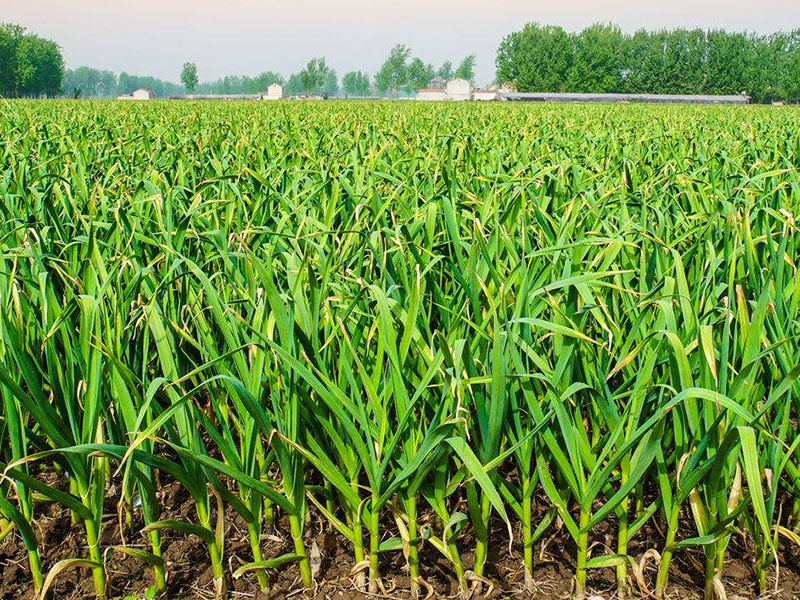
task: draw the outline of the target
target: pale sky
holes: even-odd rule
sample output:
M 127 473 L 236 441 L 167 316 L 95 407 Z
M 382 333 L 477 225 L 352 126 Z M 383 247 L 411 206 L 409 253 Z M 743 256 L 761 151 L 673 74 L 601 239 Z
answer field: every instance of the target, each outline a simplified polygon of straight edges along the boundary
M 800 0 L 510 0 L 163 0 L 0 0 L 0 21 L 19 23 L 61 45 L 69 68 L 84 65 L 178 81 L 182 63 L 191 60 L 197 64 L 201 80 L 211 80 L 227 74 L 254 75 L 269 69 L 286 76 L 299 70 L 312 56 L 324 56 L 340 76 L 351 70 L 367 70 L 372 76 L 395 43 L 411 46 L 413 55 L 438 65 L 447 59 L 456 64 L 467 54 L 477 54 L 476 84 L 492 82 L 496 48 L 504 36 L 530 21 L 558 25 L 573 31 L 599 21 L 618 23 L 626 31 L 680 26 L 769 32 L 800 27 Z

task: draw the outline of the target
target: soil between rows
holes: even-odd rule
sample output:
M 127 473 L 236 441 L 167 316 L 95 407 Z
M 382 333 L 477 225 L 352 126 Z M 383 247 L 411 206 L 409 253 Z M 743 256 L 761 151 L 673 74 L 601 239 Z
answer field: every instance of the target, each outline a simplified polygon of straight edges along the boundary
M 410 583 L 401 551 L 381 555 L 382 590 L 378 595 L 359 592 L 354 584 L 352 551 L 340 535 L 332 531 L 322 516 L 314 513 L 307 529 L 306 545 L 318 549 L 322 560 L 316 575 L 316 589 L 303 591 L 296 566 L 289 565 L 269 571 L 270 589 L 266 594 L 260 590 L 253 573 L 234 580 L 230 574 L 241 564 L 251 560 L 247 531 L 241 518 L 230 509 L 226 511 L 225 555 L 228 567 L 228 590 L 230 599 L 257 599 L 372 600 L 376 598 L 410 598 Z M 162 551 L 168 574 L 167 598 L 174 600 L 214 599 L 211 569 L 206 549 L 199 539 L 164 530 Z M 535 546 L 535 576 L 537 590 L 534 599 L 561 600 L 571 597 L 574 568 L 574 546 L 563 528 Z M 44 573 L 59 560 L 86 555 L 83 525 L 72 525 L 68 510 L 53 503 L 40 503 L 35 528 L 40 539 Z M 514 547 L 509 555 L 507 530 L 501 522 L 492 522 L 492 542 L 486 579 L 491 583 L 473 598 L 529 598 L 522 586 L 521 554 Z M 20 538 L 12 533 L 0 543 L 0 600 L 35 599 L 27 562 L 27 554 Z M 142 598 L 153 577 L 150 566 L 120 553 L 111 553 L 106 560 L 110 598 Z M 757 597 L 755 576 L 742 537 L 733 536 L 729 547 L 723 580 L 728 600 L 740 600 Z M 677 553 L 673 559 L 668 598 L 677 600 L 702 598 L 703 551 L 694 549 Z M 420 549 L 420 568 L 424 583 L 421 597 L 448 598 L 457 596 L 457 584 L 447 560 L 428 543 Z M 139 532 L 141 520 L 121 529 L 116 509 L 118 495 L 114 486 L 110 486 L 101 540 L 104 548 L 125 543 L 147 549 Z M 800 548 L 781 546 L 779 587 L 768 598 L 800 598 Z M 60 573 L 50 595 L 54 600 L 93 599 L 93 582 L 87 571 L 77 569 Z M 163 519 L 194 520 L 194 503 L 180 484 L 172 483 L 162 486 Z M 270 531 L 264 531 L 263 550 L 265 559 L 291 551 L 288 521 L 282 518 Z M 659 549 L 663 542 L 655 525 L 645 526 L 629 544 L 629 552 L 639 561 L 650 548 Z M 617 595 L 613 568 L 589 570 L 590 593 L 609 599 Z M 650 597 L 657 565 L 650 559 L 642 566 L 645 589 L 631 576 L 630 597 Z M 614 522 L 600 523 L 592 535 L 595 553 L 610 552 L 614 542 Z M 459 538 L 459 548 L 468 549 L 473 541 L 467 529 Z M 464 552 L 465 566 L 470 567 L 472 556 Z M 392 521 L 386 520 L 384 530 L 391 531 Z M 770 581 L 774 584 L 775 570 L 770 571 Z M 515 541 L 521 539 L 521 532 L 515 531 Z M 684 523 L 691 524 L 691 517 L 687 514 Z M 687 528 L 686 538 L 695 533 Z

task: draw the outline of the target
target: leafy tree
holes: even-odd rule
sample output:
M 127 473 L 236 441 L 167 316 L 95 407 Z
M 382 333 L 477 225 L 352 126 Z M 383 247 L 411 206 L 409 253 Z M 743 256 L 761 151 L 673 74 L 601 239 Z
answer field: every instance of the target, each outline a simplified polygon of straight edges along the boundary
M 516 32 L 506 37 L 501 44 L 496 58 L 497 78 L 501 83 L 514 85 L 519 91 L 531 91 L 550 92 L 565 91 L 568 72 L 571 66 L 574 49 L 573 40 L 561 27 L 543 26 L 532 23 L 525 26 L 522 31 Z
M 462 60 L 455 72 L 455 77 L 467 80 L 467 81 L 474 82 L 475 76 L 474 69 L 475 71 L 476 58 L 476 54 L 471 54 Z
M 624 70 L 623 37 L 621 29 L 615 25 L 595 24 L 586 28 L 573 39 L 573 53 L 570 67 L 567 76 L 567 87 L 570 91 L 583 92 L 598 92 L 602 93 L 621 92 L 623 83 L 622 76 Z
M 173 95 L 178 95 L 184 93 L 184 87 L 178 84 L 161 80 L 151 76 L 132 75 L 123 71 L 119 73 L 117 80 L 117 85 L 113 95 L 129 94 L 140 88 L 147 88 L 152 90 L 157 97 L 164 98 Z
M 358 95 L 365 97 L 370 93 L 370 78 L 367 72 L 363 72 L 359 71 L 359 76 L 356 82 Z
M 210 94 L 257 94 L 264 91 L 274 83 L 284 84 L 284 78 L 278 73 L 270 71 L 265 71 L 254 77 L 246 76 L 226 76 L 213 81 L 199 83 L 196 89 L 197 93 Z
M 290 75 L 285 86 L 285 92 L 287 96 L 291 96 L 296 95 L 302 92 L 303 90 L 300 73 Z
M 365 97 L 369 94 L 370 82 L 369 76 L 367 73 L 359 71 L 354 71 L 346 73 L 342 80 L 342 87 L 346 97 L 353 96 L 358 96 Z
M 54 97 L 60 93 L 64 72 L 64 61 L 59 46 L 54 42 L 28 33 L 20 38 L 17 46 L 16 69 L 16 88 L 23 95 L 31 97 L 49 96 Z
M 430 64 L 426 64 L 419 58 L 414 58 L 409 64 L 407 70 L 407 84 L 409 92 L 415 92 L 421 89 L 428 87 L 429 83 L 435 74 L 434 67 Z
M 436 76 L 441 78 L 446 81 L 452 79 L 454 75 L 451 61 L 445 61 L 439 68 L 436 73 Z
M 521 30 L 508 35 L 501 43 L 496 56 L 497 77 L 500 82 L 514 86 L 520 91 L 567 91 L 684 94 L 737 94 L 744 91 L 755 101 L 800 100 L 800 32 L 779 32 L 766 36 L 717 30 L 684 29 L 649 31 L 641 30 L 627 36 L 615 25 L 595 24 L 574 35 L 569 35 L 560 28 L 530 23 Z
M 752 60 L 754 49 L 746 34 L 740 33 L 731 33 L 720 30 L 708 31 L 707 37 L 708 41 L 706 65 L 707 92 L 717 94 L 737 94 L 745 90 L 746 84 L 745 74 Z
M 10 24 L 0 24 L 0 95 L 7 97 L 16 96 L 17 64 L 17 50 L 19 43 L 24 31 L 22 27 Z
M 405 87 L 408 79 L 408 67 L 407 62 L 410 55 L 410 50 L 406 45 L 398 44 L 392 48 L 389 55 L 376 76 L 376 84 L 379 90 L 384 93 L 388 90 L 394 91 L 395 95 L 401 88 Z
M 79 90 L 79 97 L 88 98 L 104 98 L 111 97 L 117 82 L 116 76 L 113 72 L 105 70 L 101 70 L 86 66 L 81 66 L 71 70 L 66 70 L 64 74 L 63 87 L 66 93 L 75 98 L 75 90 Z
M 325 84 L 325 96 L 329 98 L 338 96 L 339 87 L 337 75 L 335 69 L 330 69 L 326 75 Z
M 185 62 L 182 68 L 180 79 L 185 88 L 188 93 L 193 93 L 197 86 L 199 81 L 197 68 L 194 62 Z
M 357 81 L 360 73 L 356 71 L 346 72 L 342 79 L 342 90 L 344 93 L 346 98 L 357 95 Z
M 375 87 L 382 96 L 385 96 L 391 87 L 391 79 L 390 66 L 385 62 L 375 76 Z
M 308 94 L 315 93 L 323 93 L 325 84 L 330 70 L 324 57 L 322 58 L 312 58 L 305 67 L 299 74 L 302 91 Z

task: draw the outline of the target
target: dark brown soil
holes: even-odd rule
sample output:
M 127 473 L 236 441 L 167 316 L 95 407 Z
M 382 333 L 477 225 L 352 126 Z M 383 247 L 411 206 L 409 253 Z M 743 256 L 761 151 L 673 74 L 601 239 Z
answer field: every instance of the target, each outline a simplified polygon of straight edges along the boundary
M 241 563 L 252 561 L 245 524 L 232 510 L 226 512 L 225 556 L 228 568 L 229 599 L 308 599 L 373 600 L 377 598 L 410 598 L 410 583 L 400 551 L 381 555 L 382 591 L 378 594 L 360 593 L 355 588 L 352 551 L 320 516 L 312 513 L 312 521 L 307 528 L 307 546 L 316 545 L 323 559 L 316 575 L 317 587 L 312 591 L 302 590 L 297 566 L 289 565 L 269 572 L 270 592 L 260 592 L 255 576 L 250 574 L 234 580 L 230 575 Z M 207 550 L 198 538 L 163 531 L 163 554 L 168 574 L 168 597 L 172 600 L 192 600 L 215 597 Z M 574 569 L 574 546 L 565 531 L 553 529 L 553 536 L 536 544 L 536 598 L 551 600 L 570 598 Z M 41 544 L 44 573 L 59 560 L 81 556 L 86 553 L 82 525 L 72 525 L 69 513 L 56 504 L 43 502 L 37 505 L 37 531 Z M 517 549 L 521 533 L 517 530 L 513 555 L 509 554 L 507 530 L 501 523 L 492 523 L 493 548 L 485 578 L 491 583 L 472 595 L 476 598 L 530 598 L 522 589 L 521 557 Z M 19 537 L 11 534 L 0 543 L 0 600 L 34 599 L 25 549 Z M 109 552 L 106 565 L 111 598 L 141 598 L 153 581 L 150 566 L 122 554 Z M 756 598 L 756 584 L 749 553 L 740 536 L 731 540 L 723 581 L 729 600 Z M 685 550 L 674 555 L 668 598 L 677 600 L 702 598 L 703 553 L 699 550 Z M 457 585 L 449 564 L 430 544 L 421 546 L 420 559 L 422 576 L 429 587 L 422 590 L 421 597 L 445 598 L 457 595 Z M 110 486 L 101 542 L 105 548 L 122 543 L 123 532 L 127 544 L 147 549 L 143 537 L 136 532 L 142 527 L 139 516 L 134 514 L 133 522 L 120 527 L 116 506 L 118 492 Z M 800 549 L 788 546 L 780 548 L 780 577 L 778 591 L 769 595 L 773 598 L 800 598 Z M 87 570 L 76 569 L 60 573 L 49 597 L 60 600 L 75 600 L 93 597 L 93 582 Z M 162 487 L 163 518 L 191 521 L 195 510 L 191 499 L 178 484 L 169 484 Z M 287 521 L 283 519 L 264 533 L 264 559 L 291 551 Z M 655 525 L 645 526 L 630 543 L 630 554 L 640 558 L 651 548 L 659 550 L 663 539 Z M 608 599 L 617 594 L 613 568 L 590 570 L 590 592 Z M 641 589 L 635 577 L 631 577 L 630 597 L 650 597 L 657 565 L 651 559 L 644 564 L 643 580 L 647 589 Z M 597 527 L 593 539 L 596 555 L 612 547 L 615 524 L 611 521 Z M 467 550 L 474 543 L 468 530 L 462 533 L 459 543 L 468 568 L 472 558 Z M 391 531 L 392 521 L 386 518 L 386 529 Z M 696 534 L 687 528 L 686 537 Z M 774 568 L 769 579 L 774 584 Z

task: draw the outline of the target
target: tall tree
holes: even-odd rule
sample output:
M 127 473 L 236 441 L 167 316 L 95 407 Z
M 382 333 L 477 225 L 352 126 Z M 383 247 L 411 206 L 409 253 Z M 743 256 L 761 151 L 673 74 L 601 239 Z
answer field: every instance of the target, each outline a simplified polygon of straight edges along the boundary
M 300 73 L 296 73 L 291 75 L 287 81 L 285 87 L 285 94 L 288 96 L 293 96 L 298 94 L 302 92 L 303 88 Z
M 415 92 L 421 89 L 428 87 L 429 83 L 435 74 L 433 66 L 429 64 L 426 65 L 420 58 L 414 58 L 409 64 L 407 70 L 407 86 L 410 92 Z
M 365 97 L 369 94 L 370 81 L 367 73 L 359 71 L 355 71 L 346 73 L 342 80 L 342 87 L 346 97 L 357 96 Z
M 19 43 L 24 31 L 22 27 L 10 24 L 0 24 L 0 96 L 8 97 L 16 96 L 17 64 L 17 50 Z
M 767 36 L 718 30 L 683 29 L 651 31 L 641 30 L 626 35 L 615 25 L 595 24 L 574 35 L 569 35 L 561 29 L 530 23 L 521 30 L 508 35 L 501 43 L 496 56 L 497 78 L 501 83 L 514 86 L 517 90 L 546 92 L 563 91 L 684 94 L 737 94 L 744 91 L 755 101 L 797 100 L 800 94 L 800 36 L 799 32 L 778 33 Z
M 571 65 L 574 51 L 572 39 L 561 27 L 543 26 L 533 23 L 527 25 L 520 31 L 507 36 L 502 42 L 498 51 L 496 62 L 498 82 L 510 84 L 520 91 L 530 91 L 551 92 L 564 91 L 568 72 Z
M 451 61 L 445 61 L 439 68 L 436 73 L 436 76 L 441 78 L 446 81 L 452 79 L 454 75 Z
M 192 62 L 185 62 L 182 68 L 180 79 L 185 88 L 188 93 L 193 93 L 199 82 L 197 66 Z
M 390 66 L 385 62 L 375 76 L 375 86 L 379 93 L 383 96 L 387 94 L 391 86 L 391 79 Z
M 407 62 L 410 55 L 410 50 L 406 45 L 398 44 L 392 48 L 376 77 L 376 84 L 380 90 L 383 86 L 382 94 L 388 89 L 396 93 L 402 88 L 406 86 L 408 75 L 408 66 Z
M 111 97 L 117 82 L 116 76 L 113 72 L 105 70 L 101 70 L 86 66 L 81 66 L 74 69 L 65 71 L 63 83 L 64 94 L 68 96 L 87 98 L 106 98 Z
M 302 91 L 308 94 L 320 94 L 324 93 L 324 87 L 330 71 L 330 67 L 326 64 L 326 60 L 323 56 L 322 58 L 313 58 L 309 60 L 305 67 L 299 74 Z
M 17 89 L 21 94 L 31 97 L 38 97 L 43 96 L 54 97 L 60 93 L 64 72 L 64 61 L 59 47 L 55 42 L 30 34 L 21 36 L 17 47 L 16 70 L 17 74 L 16 83 Z
M 362 97 L 366 97 L 370 92 L 370 78 L 367 72 L 357 71 L 358 75 L 356 81 L 356 90 L 358 95 Z
M 339 90 L 338 78 L 335 69 L 330 69 L 327 73 L 324 86 L 325 86 L 325 96 L 329 98 L 338 96 Z
M 476 54 L 471 54 L 462 60 L 455 72 L 455 77 L 467 80 L 467 81 L 474 82 L 475 76 L 474 69 L 475 71 L 476 58 Z
M 610 93 L 622 91 L 622 77 L 624 68 L 623 37 L 621 29 L 616 25 L 596 24 L 584 29 L 581 33 L 574 36 L 573 41 L 574 46 L 570 69 L 567 74 L 567 87 L 570 91 Z

